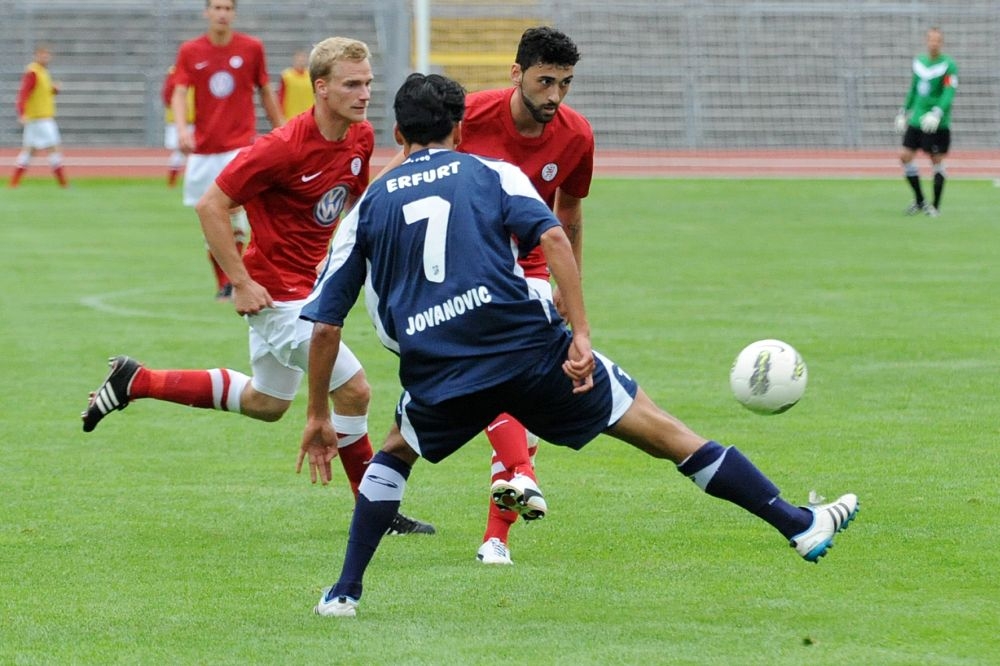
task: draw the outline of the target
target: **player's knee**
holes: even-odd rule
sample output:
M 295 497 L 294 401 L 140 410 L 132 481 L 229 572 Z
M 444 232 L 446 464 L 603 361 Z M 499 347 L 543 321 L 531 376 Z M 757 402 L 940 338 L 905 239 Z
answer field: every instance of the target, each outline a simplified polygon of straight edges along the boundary
M 363 371 L 359 371 L 345 383 L 331 392 L 331 396 L 338 413 L 349 414 L 353 413 L 357 414 L 366 413 L 371 397 L 371 388 Z
M 678 464 L 698 448 L 706 440 L 688 428 L 684 423 L 655 404 L 641 390 L 633 403 L 616 425 L 612 427 L 609 433 L 627 442 L 654 457 L 667 459 Z
M 394 456 L 409 465 L 412 466 L 419 457 L 415 451 L 406 443 L 397 427 L 393 426 L 388 435 L 381 449 L 381 451 Z

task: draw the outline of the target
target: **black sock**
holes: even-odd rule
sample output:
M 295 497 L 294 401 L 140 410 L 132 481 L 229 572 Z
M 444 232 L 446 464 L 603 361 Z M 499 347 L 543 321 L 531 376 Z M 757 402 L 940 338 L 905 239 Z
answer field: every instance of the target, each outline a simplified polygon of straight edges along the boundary
M 917 205 L 923 205 L 924 201 L 924 197 L 920 183 L 919 176 L 915 175 L 907 175 L 906 178 L 914 192 Z
M 945 177 L 943 173 L 934 173 L 934 208 L 940 208 L 940 202 L 945 182 Z

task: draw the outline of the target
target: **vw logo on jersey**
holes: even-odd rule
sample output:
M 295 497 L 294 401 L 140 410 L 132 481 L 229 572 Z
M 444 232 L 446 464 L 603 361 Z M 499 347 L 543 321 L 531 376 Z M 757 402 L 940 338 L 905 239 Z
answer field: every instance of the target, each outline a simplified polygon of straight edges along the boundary
M 231 67 L 235 69 L 239 69 L 242 65 L 244 61 L 242 57 L 238 55 L 235 55 L 230 58 L 229 63 Z
M 222 99 L 229 97 L 233 92 L 235 88 L 235 82 L 233 76 L 227 71 L 220 71 L 213 74 L 209 81 L 209 89 L 212 95 L 217 98 Z
M 324 194 L 314 207 L 314 217 L 321 226 L 327 227 L 336 224 L 340 216 L 349 193 L 348 187 L 343 184 L 339 184 Z
M 541 176 L 543 180 L 547 182 L 551 182 L 556 176 L 558 172 L 558 165 L 554 163 L 549 163 L 544 166 L 541 171 Z
M 360 157 L 355 156 L 352 160 L 350 164 L 350 169 L 352 174 L 356 176 L 360 174 L 363 162 Z
M 930 93 L 931 85 L 929 81 L 921 78 L 917 85 L 917 91 L 920 96 L 926 96 Z

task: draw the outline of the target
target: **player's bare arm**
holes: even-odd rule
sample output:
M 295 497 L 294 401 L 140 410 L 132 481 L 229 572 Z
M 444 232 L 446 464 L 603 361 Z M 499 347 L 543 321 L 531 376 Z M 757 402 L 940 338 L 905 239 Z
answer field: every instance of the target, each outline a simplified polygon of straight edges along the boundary
M 261 104 L 267 116 L 272 128 L 278 128 L 285 124 L 286 119 L 284 118 L 279 101 L 271 86 L 269 84 L 259 88 L 259 93 Z
M 188 154 L 192 153 L 195 147 L 194 142 L 194 137 L 186 121 L 188 116 L 187 101 L 187 93 L 188 87 L 183 85 L 176 85 L 173 91 L 171 99 L 171 106 L 174 116 L 174 123 L 177 131 L 178 143 L 178 147 L 183 153 Z
M 310 343 L 308 377 L 309 396 L 307 405 L 306 422 L 295 472 L 300 473 L 304 459 L 308 456 L 311 482 L 315 483 L 318 475 L 324 485 L 329 484 L 331 477 L 331 460 L 337 456 L 337 435 L 330 418 L 329 389 L 331 376 L 339 351 L 342 327 L 316 322 Z
M 559 189 L 556 194 L 553 212 L 559 220 L 568 238 L 579 270 L 582 276 L 583 226 L 583 200 Z
M 589 391 L 593 386 L 593 372 L 595 364 L 590 342 L 590 331 L 586 316 L 581 282 L 570 241 L 561 227 L 554 227 L 542 234 L 540 241 L 551 271 L 558 284 L 562 285 L 563 299 L 566 311 L 565 316 L 573 331 L 573 340 L 567 361 L 563 365 L 563 370 L 574 382 L 574 392 L 579 393 Z
M 212 254 L 223 270 L 233 286 L 233 302 L 236 312 L 241 315 L 255 314 L 267 307 L 273 307 L 273 301 L 267 290 L 251 278 L 242 261 L 239 249 L 234 239 L 230 219 L 230 209 L 240 205 L 220 189 L 217 183 L 213 183 L 195 206 L 207 244 Z
M 578 270 L 582 279 L 583 222 L 583 212 L 582 199 L 569 194 L 559 188 L 556 193 L 553 211 L 561 223 L 572 247 L 574 257 L 576 261 Z M 566 317 L 562 296 L 557 280 L 553 293 L 553 301 L 561 316 Z

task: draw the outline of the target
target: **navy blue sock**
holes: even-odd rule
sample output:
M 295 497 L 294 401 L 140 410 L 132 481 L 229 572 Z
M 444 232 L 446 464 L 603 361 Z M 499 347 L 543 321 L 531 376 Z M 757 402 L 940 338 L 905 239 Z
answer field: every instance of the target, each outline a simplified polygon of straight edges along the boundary
M 724 447 L 715 441 L 709 441 L 678 466 L 678 470 L 693 481 L 708 494 L 732 502 L 766 521 L 788 539 L 808 529 L 812 522 L 812 513 L 805 509 L 793 506 L 779 497 L 780 490 L 735 447 Z
M 361 598 L 363 575 L 380 542 L 398 511 L 411 468 L 400 459 L 379 450 L 375 455 L 366 470 L 360 485 L 351 524 L 345 559 L 339 580 L 331 589 L 327 596 L 328 600 L 342 595 L 357 599 Z

